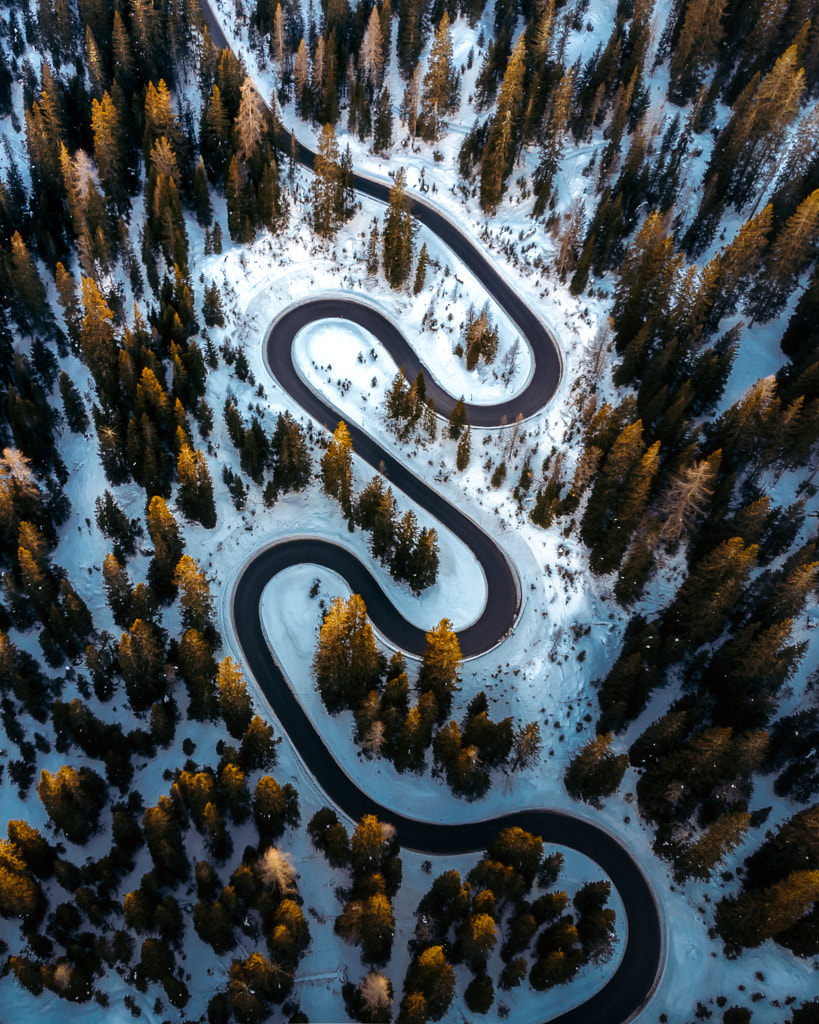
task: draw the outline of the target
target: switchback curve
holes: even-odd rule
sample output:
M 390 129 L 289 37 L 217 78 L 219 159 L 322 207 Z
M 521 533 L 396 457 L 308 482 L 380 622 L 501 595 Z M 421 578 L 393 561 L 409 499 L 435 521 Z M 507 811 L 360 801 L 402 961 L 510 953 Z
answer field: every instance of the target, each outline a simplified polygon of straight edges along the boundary
M 544 842 L 572 847 L 595 861 L 616 886 L 625 907 L 627 938 L 620 966 L 606 984 L 580 1006 L 550 1019 L 565 1024 L 619 1024 L 633 1018 L 649 997 L 658 979 L 662 953 L 662 927 L 651 887 L 636 861 L 615 836 L 585 819 L 560 811 L 531 808 L 489 819 L 452 826 L 405 817 L 373 800 L 350 779 L 332 756 L 275 661 L 264 634 L 259 610 L 265 586 L 283 569 L 301 563 L 319 564 L 339 573 L 364 600 L 376 628 L 402 650 L 421 655 L 425 633 L 402 616 L 358 557 L 333 543 L 311 537 L 277 542 L 256 553 L 242 570 L 234 590 L 232 609 L 234 630 L 247 665 L 305 765 L 332 802 L 354 819 L 370 812 L 395 826 L 403 846 L 435 855 L 485 850 L 501 828 L 516 825 L 542 837 Z M 361 428 L 348 424 L 355 452 L 455 533 L 474 552 L 488 580 L 488 600 L 477 621 L 458 634 L 463 653 L 468 657 L 487 651 L 513 627 L 518 615 L 520 594 L 513 569 L 500 547 L 476 523 L 423 482 Z M 312 322 L 341 317 L 353 321 L 376 335 L 396 360 L 406 359 L 409 345 L 392 322 L 367 303 L 340 297 L 326 297 L 289 306 L 272 322 L 265 340 L 265 359 L 270 372 L 287 393 L 328 430 L 332 431 L 339 415 L 299 376 L 292 360 L 292 347 L 298 332 Z M 487 409 L 498 423 L 497 408 Z
M 616 886 L 624 905 L 627 925 L 626 946 L 618 969 L 606 984 L 582 1004 L 549 1020 L 561 1024 L 619 1024 L 633 1019 L 648 1000 L 660 977 L 663 947 L 662 924 L 652 888 L 634 857 L 611 832 L 568 812 L 531 808 L 475 822 L 447 825 L 407 817 L 377 803 L 350 779 L 332 756 L 280 670 L 267 643 L 261 623 L 260 602 L 267 583 L 285 567 L 306 562 L 324 565 L 340 573 L 365 600 L 376 627 L 399 646 L 410 652 L 421 653 L 424 633 L 402 618 L 367 569 L 350 552 L 325 541 L 303 538 L 274 544 L 257 553 L 242 570 L 232 596 L 233 627 L 247 665 L 305 765 L 332 802 L 354 819 L 370 813 L 395 826 L 403 846 L 432 854 L 455 854 L 485 850 L 501 828 L 517 825 L 543 838 L 545 843 L 572 847 L 595 861 Z M 465 656 L 489 649 L 513 627 L 519 611 L 520 596 L 513 569 L 499 547 L 474 522 L 413 475 L 365 432 L 350 424 L 355 451 L 454 532 L 472 549 L 487 576 L 488 601 L 478 621 L 458 635 Z M 468 236 L 434 206 L 417 196 L 411 211 L 455 252 L 516 324 L 531 345 L 535 368 L 527 389 L 505 413 L 496 407 L 470 406 L 469 422 L 482 426 L 533 414 L 555 395 L 563 368 L 558 346 L 541 320 L 526 304 Z M 301 326 L 332 315 L 353 320 L 379 337 L 405 369 L 414 376 L 409 346 L 390 322 L 367 305 L 347 299 L 324 299 L 288 308 L 273 324 L 265 341 L 267 365 L 284 389 L 327 429 L 333 430 L 336 414 L 300 379 L 292 364 L 292 342 Z M 390 185 L 356 173 L 354 187 L 380 201 L 387 202 Z M 217 45 L 228 45 L 207 0 L 202 3 Z M 302 164 L 312 168 L 314 154 L 299 142 L 295 154 Z M 441 392 L 435 407 L 444 414 L 450 410 L 453 399 Z M 282 131 L 279 144 L 291 139 Z

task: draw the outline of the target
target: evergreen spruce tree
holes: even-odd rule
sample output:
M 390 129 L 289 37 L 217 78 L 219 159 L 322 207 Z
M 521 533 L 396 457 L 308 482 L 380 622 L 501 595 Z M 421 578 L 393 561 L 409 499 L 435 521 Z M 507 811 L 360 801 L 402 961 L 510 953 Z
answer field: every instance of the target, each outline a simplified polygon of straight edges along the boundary
M 27 246 L 20 233 L 15 231 L 11 239 L 11 257 L 8 262 L 7 269 L 12 291 L 9 297 L 12 308 L 18 320 L 26 330 L 43 325 L 50 319 L 44 288 Z
M 225 192 L 227 203 L 228 227 L 231 239 L 235 242 L 248 243 L 253 240 L 255 216 L 253 191 L 249 179 L 247 168 L 238 151 L 231 159 L 225 182 Z
M 670 96 L 677 101 L 684 101 L 695 96 L 702 84 L 704 74 L 717 58 L 719 45 L 723 38 L 722 18 L 726 5 L 726 0 L 692 0 L 685 7 L 670 65 Z
M 410 964 L 405 982 L 405 993 L 400 1006 L 398 1021 L 402 1024 L 412 1024 L 432 1018 L 437 1020 L 443 1017 L 450 1005 L 455 992 L 455 971 L 446 958 L 443 947 L 439 945 L 430 945 L 423 949 Z
M 766 890 L 750 890 L 733 899 L 725 899 L 718 905 L 716 926 L 721 937 L 732 947 L 757 947 L 769 938 L 776 938 L 799 921 L 819 898 L 819 870 L 800 870 L 792 873 Z
M 735 311 L 738 302 L 746 292 L 754 277 L 760 272 L 773 220 L 773 207 L 769 204 L 745 223 L 731 243 L 715 258 L 717 274 L 713 289 L 713 302 L 710 322 L 716 324 L 722 316 L 729 315 Z
M 466 431 L 464 431 L 459 440 L 456 453 L 456 467 L 461 473 L 465 470 L 469 463 L 471 452 L 471 427 L 467 427 Z
M 187 628 L 178 645 L 178 667 L 189 695 L 188 716 L 199 721 L 216 718 L 216 693 L 214 683 L 216 668 L 211 642 L 196 628 Z M 202 827 L 199 820 L 196 827 Z
M 217 679 L 220 709 L 229 733 L 236 739 L 241 739 L 249 726 L 253 716 L 252 704 L 248 695 L 245 681 L 239 667 L 227 656 L 219 665 Z
M 390 573 L 395 579 L 402 580 L 408 579 L 412 555 L 417 539 L 417 522 L 413 510 L 407 510 L 394 525 L 393 534 L 393 547 L 390 559 Z
M 218 85 L 214 85 L 208 104 L 203 116 L 201 126 L 201 148 L 202 158 L 211 180 L 215 182 L 223 180 L 231 157 L 231 130 L 230 117 Z
M 284 831 L 285 827 L 298 824 L 299 820 L 298 798 L 295 788 L 289 783 L 282 786 L 270 776 L 263 776 L 256 785 L 253 800 L 253 809 L 254 819 L 261 838 L 267 841 L 275 839 Z
M 668 637 L 667 644 L 670 651 L 675 653 L 714 640 L 726 625 L 726 616 L 740 596 L 743 586 L 756 562 L 758 549 L 756 545 L 745 546 L 741 538 L 733 538 L 720 544 L 694 566 L 689 576 L 679 589 L 673 601 L 663 616 L 663 629 Z
M 333 125 L 325 124 L 322 130 L 314 165 L 315 178 L 312 187 L 312 211 L 313 225 L 316 232 L 323 237 L 332 237 L 341 221 L 341 208 L 342 178 L 340 158 Z
M 648 501 L 650 487 L 658 465 L 659 443 L 647 451 L 642 435 L 642 424 L 639 420 L 624 428 L 615 441 L 598 474 L 581 523 L 581 535 L 592 550 L 590 562 L 595 572 L 606 573 L 616 568 L 624 553 L 632 532 L 636 527 Z
M 165 695 L 166 683 L 164 664 L 164 650 L 156 628 L 150 623 L 137 618 L 132 624 L 128 632 L 122 634 L 118 649 L 118 654 L 121 672 L 130 704 L 137 711 L 146 710 L 155 700 L 159 700 Z
M 615 343 L 619 353 L 623 351 L 654 311 L 668 309 L 673 285 L 682 260 L 674 251 L 673 239 L 666 234 L 666 219 L 656 210 L 648 216 L 629 247 L 620 268 L 612 313 L 615 332 Z
M 397 57 L 401 72 L 405 79 L 409 76 L 411 69 L 416 66 L 424 45 L 425 29 L 425 8 L 420 2 L 412 2 L 407 4 L 402 3 L 398 7 Z
M 550 45 L 554 28 L 555 0 L 536 0 L 532 12 L 526 34 L 526 41 L 527 49 L 537 68 L 548 58 Z
M 675 864 L 678 880 L 691 877 L 707 881 L 730 853 L 744 840 L 752 818 L 748 812 L 738 811 L 719 818 L 711 824 L 702 836 L 679 852 L 675 857 Z
M 535 172 L 534 187 L 536 198 L 534 209 L 535 215 L 543 213 L 553 196 L 554 190 L 554 178 L 560 166 L 570 117 L 573 93 L 573 70 L 569 69 L 561 78 L 554 95 L 551 99 L 540 140 L 541 150 L 541 160 Z
M 611 750 L 612 739 L 611 734 L 600 735 L 586 743 L 571 760 L 565 774 L 564 781 L 567 790 L 572 797 L 595 804 L 601 797 L 610 796 L 617 790 L 622 780 L 628 761 L 627 754 L 615 755 Z
M 206 228 L 210 225 L 213 213 L 207 180 L 207 175 L 203 159 L 201 155 L 195 169 L 193 186 L 194 204 L 197 221 L 200 226 Z
M 771 245 L 766 257 L 765 268 L 746 304 L 746 308 L 757 321 L 766 322 L 779 314 L 783 309 L 800 273 L 806 268 L 812 258 L 819 233 L 819 188 L 802 202 Z
M 446 9 L 436 30 L 430 53 L 427 73 L 424 77 L 421 98 L 421 111 L 417 123 L 418 133 L 431 140 L 437 139 L 441 130 L 441 120 L 444 115 L 451 112 L 457 104 L 459 87 L 457 72 L 453 65 L 451 32 L 449 16 Z
M 423 290 L 426 277 L 426 271 L 429 260 L 426 244 L 423 242 L 419 255 L 416 267 L 416 272 L 413 287 L 413 294 L 418 295 Z
M 365 604 L 357 594 L 346 601 L 342 598 L 336 598 L 325 616 L 313 662 L 313 670 L 322 699 L 331 714 L 346 707 L 356 707 L 369 690 L 376 687 L 381 673 L 381 660 L 375 644 L 372 628 L 367 619 Z
M 174 572 L 183 552 L 184 543 L 177 524 L 164 499 L 157 495 L 152 498 L 149 504 L 147 519 L 149 533 L 154 546 L 154 555 L 148 570 L 148 578 L 151 585 L 161 599 L 167 600 L 173 597 L 175 593 L 173 582 Z
M 202 633 L 213 627 L 213 602 L 207 578 L 195 561 L 184 554 L 177 564 L 174 575 L 174 584 L 179 593 L 183 626 L 186 630 L 194 629 Z
M 796 46 L 792 45 L 780 57 L 769 74 L 762 78 L 758 72 L 752 77 L 735 102 L 730 120 L 718 137 L 705 178 L 707 184 L 698 215 L 699 246 L 703 247 L 716 228 L 722 208 L 729 202 L 740 210 L 753 194 L 761 174 L 775 156 L 787 128 L 798 110 L 804 88 L 804 71 L 800 66 Z
M 321 462 L 322 479 L 325 493 L 339 501 L 345 518 L 351 523 L 353 514 L 352 501 L 352 442 L 346 425 L 342 419 L 336 429 Z
M 389 203 L 385 218 L 382 240 L 382 262 L 385 274 L 391 286 L 395 289 L 402 287 L 408 278 L 412 267 L 413 251 L 413 224 L 409 209 L 409 201 L 405 194 L 406 180 L 404 169 L 400 168 L 396 173 L 393 185 L 390 190 Z
M 177 464 L 177 473 L 180 481 L 179 506 L 184 515 L 191 519 L 201 522 L 208 530 L 216 525 L 216 512 L 212 482 L 205 457 L 201 450 L 193 452 L 189 445 L 183 444 L 180 449 Z
M 295 490 L 302 490 L 309 483 L 312 472 L 312 462 L 304 432 L 298 423 L 287 412 L 278 415 L 276 426 L 270 440 L 271 454 L 274 461 L 273 484 L 277 493 L 285 493 Z
M 122 628 L 127 628 L 130 624 L 131 598 L 132 585 L 126 567 L 114 555 L 109 553 L 103 561 L 103 582 L 107 600 L 116 624 Z
M 393 119 L 391 98 L 389 88 L 385 87 L 381 92 L 376 104 L 373 128 L 373 149 L 376 154 L 382 155 L 388 153 L 392 145 L 393 139 Z
M 438 719 L 443 719 L 449 712 L 461 665 L 461 652 L 457 637 L 448 619 L 442 619 L 438 625 L 426 634 L 426 645 L 418 680 L 418 685 L 421 692 L 430 692 L 435 698 L 439 709 Z
M 82 397 L 71 379 L 65 371 L 61 371 L 59 378 L 59 388 L 63 404 L 63 409 L 67 425 L 72 433 L 85 434 L 89 426 L 89 420 Z
M 466 426 L 466 411 L 464 397 L 461 396 L 454 407 L 449 419 L 449 434 L 450 438 L 457 439 L 461 437 L 463 431 Z
M 496 112 L 490 124 L 481 160 L 480 195 L 481 208 L 486 212 L 493 213 L 497 210 L 504 188 L 505 181 L 512 169 L 521 128 L 520 117 L 526 59 L 525 37 L 521 34 L 510 56 L 499 95 Z
M 379 259 L 379 232 L 377 220 L 373 218 L 369 237 L 366 263 L 367 267 L 367 271 L 370 276 L 376 276 L 378 272 L 380 264 Z
M 127 159 L 126 140 L 123 135 L 121 116 L 114 101 L 108 92 L 104 92 L 101 101 L 92 100 L 91 109 L 91 127 L 94 138 L 94 154 L 100 181 L 104 191 L 118 213 L 126 214 L 128 209 L 128 183 L 126 175 Z
M 418 106 L 420 98 L 421 76 L 420 64 L 416 64 L 404 94 L 402 102 L 401 115 L 406 124 L 412 139 L 416 136 L 418 124 Z
M 410 557 L 407 578 L 411 588 L 415 593 L 419 593 L 436 582 L 438 573 L 439 557 L 436 530 L 429 528 L 423 528 L 420 533 L 414 549 Z
M 205 287 L 204 298 L 202 308 L 202 314 L 206 325 L 210 327 L 215 326 L 225 327 L 225 321 L 222 307 L 220 291 L 214 280 L 211 285 Z
M 64 764 L 54 775 L 43 769 L 37 791 L 38 795 L 55 826 L 71 842 L 84 845 L 96 829 L 101 811 L 107 799 L 107 790 L 104 782 L 94 771 L 87 767 L 77 770 Z

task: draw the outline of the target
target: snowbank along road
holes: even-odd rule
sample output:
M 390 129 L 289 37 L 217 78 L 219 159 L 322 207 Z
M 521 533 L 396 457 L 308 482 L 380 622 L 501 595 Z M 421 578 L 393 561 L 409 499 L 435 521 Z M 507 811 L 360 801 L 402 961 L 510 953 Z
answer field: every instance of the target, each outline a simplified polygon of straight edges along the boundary
M 609 981 L 590 998 L 556 1017 L 543 1017 L 564 1024 L 618 1024 L 633 1019 L 647 1002 L 658 980 L 663 960 L 663 936 L 659 911 L 649 882 L 635 859 L 615 836 L 586 819 L 562 811 L 528 808 L 489 819 L 450 825 L 409 818 L 377 803 L 348 777 L 330 753 L 274 660 L 263 632 L 259 607 L 264 589 L 274 576 L 291 565 L 309 562 L 337 571 L 364 600 L 377 629 L 404 651 L 421 656 L 425 644 L 424 631 L 406 621 L 368 570 L 346 549 L 313 538 L 279 542 L 258 552 L 245 566 L 235 586 L 232 604 L 233 627 L 247 665 L 308 769 L 333 803 L 353 819 L 372 813 L 395 826 L 402 846 L 438 856 L 485 850 L 500 829 L 516 825 L 543 838 L 545 843 L 572 847 L 595 861 L 616 886 L 625 907 L 627 936 L 621 964 Z M 494 647 L 514 626 L 521 606 L 516 574 L 502 550 L 482 528 L 408 470 L 361 428 L 348 424 L 355 452 L 450 529 L 474 552 L 488 580 L 488 599 L 478 620 L 458 635 L 464 657 L 474 656 Z M 467 406 L 468 421 L 478 426 L 496 426 L 536 412 L 552 398 L 559 384 L 562 364 L 557 343 L 534 311 L 530 309 L 474 242 L 429 201 L 413 195 L 412 212 L 454 251 L 519 328 L 533 351 L 534 369 L 526 390 L 512 401 L 492 406 Z M 410 379 L 423 367 L 406 339 L 390 320 L 366 303 L 336 297 L 298 303 L 285 310 L 272 324 L 265 339 L 267 366 L 281 387 L 326 429 L 333 431 L 339 415 L 297 375 L 292 358 L 292 344 L 298 331 L 316 320 L 344 316 L 376 335 Z M 390 183 L 355 174 L 355 188 L 377 200 L 387 202 Z M 430 381 L 427 389 L 439 411 L 448 415 L 456 400 Z M 203 3 L 207 22 L 216 45 L 227 46 L 227 40 L 207 2 Z M 312 167 L 314 153 L 299 142 L 296 156 L 306 167 Z M 289 135 L 282 131 L 281 144 L 289 143 Z

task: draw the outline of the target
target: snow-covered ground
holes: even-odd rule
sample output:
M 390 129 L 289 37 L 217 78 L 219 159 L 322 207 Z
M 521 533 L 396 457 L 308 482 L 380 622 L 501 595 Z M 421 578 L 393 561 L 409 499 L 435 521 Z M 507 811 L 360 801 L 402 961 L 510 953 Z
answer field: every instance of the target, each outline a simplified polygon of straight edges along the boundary
M 611 581 L 589 575 L 582 546 L 563 522 L 544 532 L 531 525 L 509 494 L 528 456 L 537 481 L 550 448 L 568 449 L 567 476 L 580 438 L 574 419 L 588 383 L 588 363 L 608 313 L 611 279 L 596 282 L 579 301 L 533 260 L 554 253 L 554 238 L 531 218 L 532 202 L 513 181 L 496 218 L 487 221 L 473 195 L 452 185 L 459 144 L 474 119 L 468 100 L 483 59 L 476 40 L 491 18 L 490 8 L 475 29 L 458 20 L 453 33 L 456 65 L 474 49 L 473 67 L 465 71 L 462 109 L 436 147 L 406 141 L 396 118 L 396 143 L 389 159 L 377 157 L 340 126 L 340 144 L 350 144 L 356 168 L 384 176 L 403 164 L 411 186 L 421 188 L 486 245 L 496 265 L 557 332 L 567 370 L 552 405 L 526 424 L 509 464 L 506 487 L 496 492 L 489 484 L 492 468 L 506 455 L 510 431 L 473 431 L 472 463 L 463 474 L 454 473 L 454 443 L 444 439 L 398 444 L 387 428 L 382 399 L 396 369 L 376 341 L 354 325 L 331 322 L 307 328 L 295 343 L 298 371 L 344 415 L 367 430 L 498 538 L 519 570 L 525 601 L 518 627 L 499 648 L 465 665 L 458 707 L 485 688 L 493 716 L 540 722 L 544 740 L 542 762 L 523 773 L 496 776 L 487 798 L 472 806 L 452 796 L 440 780 L 398 775 L 388 762 L 364 760 L 352 743 L 351 715 L 328 716 L 317 698 L 309 672 L 321 607 L 347 586 L 327 570 L 304 565 L 274 579 L 265 595 L 261 612 L 275 654 L 346 772 L 379 800 L 402 805 L 431 820 L 467 820 L 521 806 L 565 807 L 614 831 L 642 862 L 660 899 L 665 925 L 666 967 L 654 998 L 638 1019 L 648 1024 L 664 1013 L 672 1024 L 691 1020 L 697 1000 L 724 994 L 731 1004 L 753 1005 L 755 1024 L 783 1024 L 785 998 L 815 996 L 818 963 L 798 960 L 770 943 L 729 962 L 708 934 L 713 903 L 736 883 L 672 885 L 667 867 L 651 853 L 652 832 L 640 822 L 633 796 L 636 774 L 629 770 L 620 793 L 598 812 L 570 801 L 561 783 L 565 764 L 593 728 L 598 709 L 592 682 L 606 673 L 617 651 L 625 617 L 611 596 Z M 187 550 L 211 575 L 227 652 L 239 656 L 230 628 L 229 601 L 238 568 L 265 543 L 311 532 L 347 545 L 368 563 L 402 613 L 425 628 L 447 615 L 458 627 L 473 620 L 482 605 L 486 584 L 472 554 L 440 528 L 440 581 L 418 600 L 370 558 L 362 533 L 350 535 L 335 503 L 326 498 L 317 484 L 266 509 L 254 487 L 242 513 L 235 512 L 220 476 L 223 464 L 239 471 L 239 458 L 222 428 L 220 410 L 230 392 L 247 418 L 252 408 L 269 429 L 290 401 L 268 377 L 261 346 L 267 324 L 290 303 L 327 291 L 363 294 L 400 325 L 434 377 L 456 396 L 490 404 L 523 388 L 531 368 L 529 354 L 504 314 L 489 302 L 501 335 L 497 363 L 470 373 L 453 353 L 467 307 L 481 308 L 488 298 L 458 260 L 424 227 L 418 232 L 432 259 L 423 293 L 414 298 L 366 276 L 363 261 L 372 217 L 382 218 L 384 206 L 362 197 L 360 210 L 331 245 L 318 243 L 304 220 L 310 176 L 298 170 L 291 225 L 285 234 L 205 257 L 202 232 L 189 220 L 194 277 L 223 284 L 228 327 L 210 332 L 215 341 L 244 346 L 256 384 L 241 384 L 222 366 L 208 378 L 208 400 L 217 413 L 210 460 L 220 518 L 214 531 L 186 524 Z M 332 918 L 341 910 L 333 890 L 346 879 L 312 849 L 302 828 L 289 830 L 281 843 L 297 864 L 314 944 L 301 965 L 295 995 L 311 1021 L 336 1021 L 341 1015 L 340 983 L 363 976 L 357 953 L 332 933 Z M 132 517 L 144 513 L 144 493 L 136 486 L 113 488 L 105 482 L 93 439 L 65 434 L 62 443 L 73 510 L 55 553 L 101 626 L 115 632 L 101 586 L 101 563 L 111 545 L 98 533 L 87 498 L 109 488 Z M 476 858 L 434 858 L 429 876 L 423 870 L 424 854 L 404 853 L 404 883 L 395 903 L 398 928 L 389 972 L 399 997 L 415 907 L 431 878 L 450 866 L 466 872 Z M 3 1019 L 95 1024 L 119 1018 L 97 1005 L 74 1006 L 47 994 L 36 1001 L 7 977 L 0 981 Z M 498 997 L 515 1021 L 537 1021 L 587 997 L 616 966 L 617 956 L 604 969 L 586 969 L 575 983 L 542 996 L 524 988 Z M 782 363 L 778 347 L 780 323 L 746 330 L 724 402 L 728 404 Z M 610 34 L 613 4 L 594 0 L 584 15 L 582 32 L 569 34 L 565 61 L 587 56 Z M 303 824 L 325 801 L 285 736 L 274 776 L 298 786 Z M 576 194 L 592 205 L 593 180 L 582 175 L 595 147 L 570 148 L 561 171 L 560 212 Z M 136 783 L 149 805 L 168 789 L 167 771 L 180 767 L 174 749 L 139 767 Z M 5 772 L 0 789 L 4 814 L 47 830 L 46 814 L 32 789 L 22 802 Z M 269 98 L 276 84 L 276 71 L 260 67 L 236 28 L 232 2 L 220 5 L 229 36 Z M 231 957 L 219 958 L 189 930 L 184 963 L 193 976 L 222 972 Z M 216 764 L 215 735 L 210 725 L 183 721 L 178 729 L 193 741 L 198 764 Z M 751 810 L 773 805 L 769 828 L 796 810 L 773 796 L 769 779 L 758 780 Z M 165 1019 L 152 1011 L 155 993 L 141 996 L 112 972 L 104 985 L 117 1006 L 126 992 L 135 996 L 147 1020 Z M 569 854 L 560 884 L 571 890 L 600 872 Z M 819 661 L 816 634 L 801 626 L 796 638 L 812 644 L 799 676 L 790 684 L 798 702 L 808 669 Z M 622 750 L 673 698 L 662 692 L 617 744 Z M 119 694 L 99 714 L 128 728 L 141 724 Z M 680 577 L 671 563 L 659 575 L 648 598 L 663 604 Z M 85 368 L 70 356 L 63 364 L 90 402 L 92 388 Z M 786 472 L 771 493 L 778 504 L 792 500 L 796 475 Z M 282 114 L 307 143 L 316 139 L 316 128 L 296 122 L 291 103 Z M 103 856 L 110 838 L 101 834 L 73 856 Z M 731 856 L 726 867 L 733 871 L 761 836 L 756 832 Z M 53 745 L 38 764 L 55 772 L 66 759 Z M 193 984 L 187 1019 L 205 1012 L 203 996 Z M 605 371 L 596 382 L 601 400 L 618 396 Z M 144 578 L 148 559 L 141 554 L 128 566 L 135 581 Z M 403 88 L 392 61 L 389 82 L 397 109 Z M 460 994 L 446 1021 L 470 1019 Z M 22 170 L 26 153 L 20 136 L 13 136 L 12 150 Z M 40 655 L 34 635 L 14 636 L 16 643 Z M 238 855 L 252 834 L 249 825 L 233 837 Z M 420 329 L 432 303 L 439 326 L 433 331 Z M 143 851 L 131 880 L 134 886 L 149 864 Z M 356 464 L 357 488 L 372 475 L 368 467 Z M 227 240 L 224 201 L 214 202 Z M 63 701 L 78 694 L 76 683 L 65 682 Z M 500 377 L 515 355 L 508 386 Z M 307 594 L 316 577 L 321 583 L 315 599 Z M 531 152 L 525 156 L 527 173 L 538 160 Z M 250 680 L 259 708 L 264 699 Z M 174 614 L 164 624 L 173 633 Z

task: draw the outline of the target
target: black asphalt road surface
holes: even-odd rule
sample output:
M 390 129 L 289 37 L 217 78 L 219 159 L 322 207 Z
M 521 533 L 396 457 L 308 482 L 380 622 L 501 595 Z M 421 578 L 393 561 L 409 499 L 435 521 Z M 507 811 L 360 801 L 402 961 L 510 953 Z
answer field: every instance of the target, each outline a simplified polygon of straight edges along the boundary
M 368 813 L 394 825 L 404 848 L 445 856 L 486 849 L 500 829 L 515 825 L 542 837 L 545 843 L 572 847 L 595 861 L 617 888 L 626 910 L 626 944 L 621 963 L 609 982 L 581 1005 L 556 1017 L 549 1013 L 549 992 L 543 994 L 544 1019 L 567 1024 L 622 1024 L 636 1016 L 649 997 L 659 977 L 662 961 L 662 927 L 653 892 L 642 870 L 627 848 L 611 833 L 569 813 L 544 809 L 527 809 L 463 824 L 442 824 L 407 817 L 374 801 L 342 771 L 287 683 L 265 639 L 260 619 L 260 602 L 265 586 L 279 571 L 299 563 L 319 564 L 339 573 L 364 600 L 376 628 L 395 645 L 418 656 L 424 650 L 424 632 L 404 619 L 366 568 L 349 551 L 313 537 L 273 544 L 256 554 L 244 568 L 234 590 L 232 610 L 234 628 L 246 662 L 305 765 L 332 802 L 354 820 Z M 500 548 L 480 527 L 424 483 L 362 430 L 348 423 L 355 452 L 452 531 L 474 552 L 488 581 L 488 601 L 478 620 L 458 634 L 463 654 L 469 657 L 492 648 L 514 627 L 520 608 L 520 590 L 513 570 Z M 413 196 L 412 213 L 450 247 L 518 326 L 534 354 L 534 370 L 527 387 L 516 399 L 494 406 L 468 406 L 468 421 L 477 426 L 494 426 L 532 415 L 553 397 L 561 377 L 560 351 L 546 327 L 473 241 L 446 216 L 419 196 Z M 268 367 L 279 383 L 306 411 L 331 432 L 338 417 L 298 376 L 292 362 L 292 342 L 300 329 L 313 321 L 339 316 L 354 321 L 378 337 L 411 381 L 423 367 L 404 337 L 389 319 L 362 302 L 340 298 L 324 298 L 290 307 L 273 323 L 265 342 Z M 388 200 L 389 185 L 355 174 L 355 188 L 384 203 Z M 441 414 L 448 415 L 455 401 L 426 374 L 428 394 Z M 216 46 L 228 45 L 208 2 L 203 0 L 206 21 Z M 300 143 L 294 144 L 298 161 L 312 168 L 314 154 Z M 289 154 L 291 137 L 283 130 L 276 141 Z

